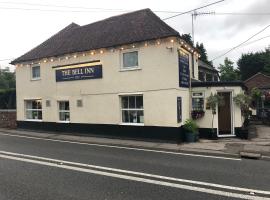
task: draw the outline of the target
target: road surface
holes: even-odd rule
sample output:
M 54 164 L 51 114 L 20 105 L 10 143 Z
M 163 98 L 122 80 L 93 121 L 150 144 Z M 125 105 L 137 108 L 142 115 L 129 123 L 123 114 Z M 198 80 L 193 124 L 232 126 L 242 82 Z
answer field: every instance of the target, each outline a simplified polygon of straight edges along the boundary
M 17 135 L 0 132 L 0 200 L 76 200 L 125 200 L 164 199 L 168 200 L 187 199 L 270 199 L 270 161 L 240 159 L 180 153 L 175 152 L 107 145 L 91 144 Z

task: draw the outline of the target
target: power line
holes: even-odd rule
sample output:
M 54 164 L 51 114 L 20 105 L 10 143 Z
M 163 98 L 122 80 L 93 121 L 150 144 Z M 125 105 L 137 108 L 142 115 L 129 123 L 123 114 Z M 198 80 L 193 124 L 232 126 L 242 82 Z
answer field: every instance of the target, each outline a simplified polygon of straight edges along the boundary
M 265 39 L 270 38 L 270 35 L 263 37 L 256 40 L 254 40 L 246 44 L 242 45 L 242 47 L 249 45 L 262 40 Z
M 31 11 L 35 11 L 56 12 L 74 12 L 79 13 L 79 12 L 83 13 L 98 12 L 120 12 L 120 11 L 107 11 L 91 10 L 92 11 L 88 10 L 61 10 L 45 9 L 31 8 L 27 8 L 11 7 L 0 7 L 0 9 L 9 10 L 16 10 Z M 121 12 L 125 12 L 126 11 L 122 11 Z
M 258 15 L 270 15 L 270 13 L 241 13 L 227 12 L 219 12 L 221 13 L 217 12 L 219 13 L 215 13 L 215 15 L 248 15 L 250 16 L 255 15 L 253 16 Z
M 268 28 L 270 27 L 270 24 L 268 25 L 258 32 L 253 35 L 243 42 L 237 45 L 226 52 L 218 56 L 211 60 L 212 61 L 213 61 L 219 58 L 224 56 L 235 49 L 241 46 L 256 36 L 264 31 Z
M 136 10 L 117 8 L 113 9 L 113 8 L 90 7 L 69 6 L 64 5 L 48 4 L 42 4 L 23 2 L 12 2 L 2 1 L 4 2 L 0 2 L 0 4 L 9 4 L 33 6 L 50 7 L 59 8 L 78 9 L 83 9 L 81 10 L 59 10 L 47 9 L 33 8 L 13 7 L 0 7 L 0 9 L 10 9 L 35 11 L 35 10 L 39 11 L 43 11 L 62 12 L 88 12 L 89 9 L 93 12 L 131 12 Z M 168 13 L 183 14 L 187 14 L 195 10 L 200 9 L 204 7 L 209 6 L 216 3 L 220 3 L 218 2 L 214 2 L 214 3 L 197 8 L 194 9 L 190 11 L 184 12 L 179 11 L 161 10 L 153 10 L 154 12 L 159 13 Z M 251 15 L 249 16 L 256 15 L 270 15 L 270 13 L 245 13 L 225 12 L 215 13 L 215 15 Z M 166 19 L 167 18 L 163 19 L 166 20 Z
M 178 16 L 192 12 L 196 10 L 198 10 L 212 5 L 223 2 L 224 1 L 226 0 L 220 0 L 215 2 L 214 2 L 210 4 L 205 5 L 191 10 L 184 12 L 183 12 L 179 14 L 174 15 L 163 19 L 163 20 L 167 20 Z
M 0 59 L 0 63 L 2 61 L 7 61 L 15 59 L 13 58 L 8 58 L 6 59 Z

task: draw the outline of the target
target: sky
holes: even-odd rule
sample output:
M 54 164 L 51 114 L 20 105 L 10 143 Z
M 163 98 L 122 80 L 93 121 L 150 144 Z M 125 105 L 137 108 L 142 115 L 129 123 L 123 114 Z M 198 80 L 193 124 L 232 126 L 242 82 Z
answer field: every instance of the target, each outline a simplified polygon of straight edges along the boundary
M 13 66 L 9 65 L 10 60 L 18 57 L 35 47 L 72 22 L 83 25 L 104 19 L 108 17 L 121 14 L 125 12 L 147 8 L 153 10 L 162 19 L 174 15 L 174 13 L 166 13 L 157 11 L 167 11 L 184 12 L 216 1 L 218 0 L 169 0 L 165 1 L 155 0 L 138 0 L 134 1 L 120 0 L 115 0 L 111 1 L 107 0 L 92 1 L 86 0 L 13 0 L 9 1 L 5 0 L 0 0 L 0 68 L 10 67 L 13 71 Z M 270 24 L 270 0 L 225 0 L 225 1 L 196 11 L 199 13 L 211 12 L 212 14 L 197 16 L 194 22 L 195 42 L 202 42 L 207 50 L 209 60 L 215 58 L 244 41 Z M 230 59 L 236 63 L 240 56 L 244 53 L 254 52 L 263 50 L 270 45 L 270 27 L 249 41 L 254 41 L 266 37 L 265 39 L 246 45 L 240 47 L 226 55 Z M 181 34 L 192 32 L 191 19 L 191 14 L 186 14 L 164 21 L 167 23 Z M 224 61 L 225 55 L 213 61 L 215 68 Z M 252 15 L 234 15 L 236 13 L 257 13 Z M 222 14 L 220 13 L 234 13 L 234 14 Z M 101 10 L 91 8 L 103 8 Z M 269 13 L 263 16 L 262 13 Z

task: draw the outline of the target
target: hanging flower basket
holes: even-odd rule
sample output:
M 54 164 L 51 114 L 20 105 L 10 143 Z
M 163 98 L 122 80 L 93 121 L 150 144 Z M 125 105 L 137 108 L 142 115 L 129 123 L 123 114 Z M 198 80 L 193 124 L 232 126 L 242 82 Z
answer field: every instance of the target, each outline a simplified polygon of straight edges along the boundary
M 204 116 L 205 112 L 204 110 L 193 110 L 191 113 L 192 119 L 196 120 L 197 119 L 202 118 Z

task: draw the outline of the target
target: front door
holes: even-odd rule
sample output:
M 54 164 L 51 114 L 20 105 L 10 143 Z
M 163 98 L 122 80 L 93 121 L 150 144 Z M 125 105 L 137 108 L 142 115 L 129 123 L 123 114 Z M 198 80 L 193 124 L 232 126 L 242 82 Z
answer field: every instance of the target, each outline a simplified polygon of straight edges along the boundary
M 231 107 L 232 99 L 232 93 L 230 92 L 218 92 L 218 95 L 222 97 L 223 97 L 223 101 L 224 101 L 222 105 L 218 106 L 218 136 L 228 136 L 233 135 L 232 124 L 232 105 Z

